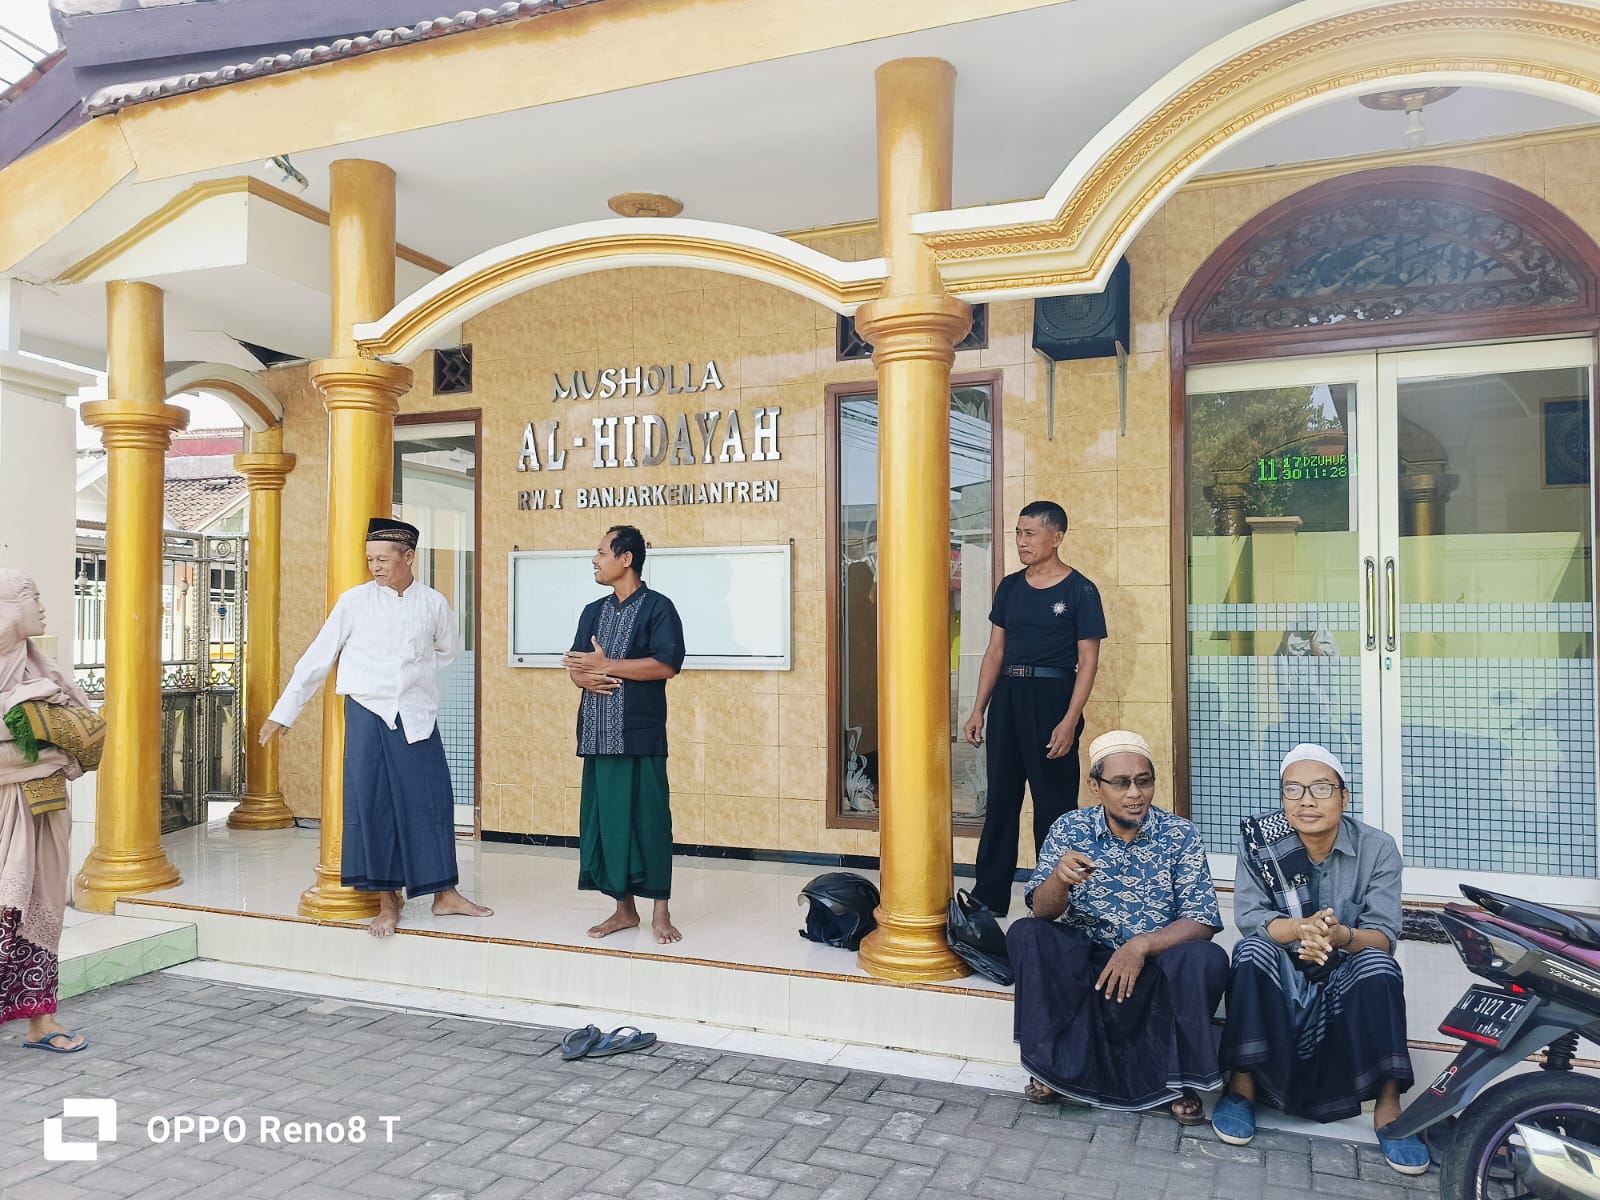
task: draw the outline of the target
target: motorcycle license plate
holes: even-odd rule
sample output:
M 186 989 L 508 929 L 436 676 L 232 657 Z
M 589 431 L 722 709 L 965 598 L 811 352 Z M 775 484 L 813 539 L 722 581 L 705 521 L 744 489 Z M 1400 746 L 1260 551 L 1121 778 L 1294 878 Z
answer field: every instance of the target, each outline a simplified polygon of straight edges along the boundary
M 1440 1032 L 1475 1044 L 1497 1048 L 1511 1040 L 1519 1030 L 1533 997 L 1511 994 L 1502 990 L 1480 986 L 1472 986 L 1439 1027 Z

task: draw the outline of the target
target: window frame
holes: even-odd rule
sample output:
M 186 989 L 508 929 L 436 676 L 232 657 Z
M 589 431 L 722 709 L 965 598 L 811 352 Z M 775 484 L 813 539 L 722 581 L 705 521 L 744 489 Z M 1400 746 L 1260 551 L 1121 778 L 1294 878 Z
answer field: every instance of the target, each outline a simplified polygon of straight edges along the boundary
M 858 381 L 826 385 L 824 406 L 826 459 L 825 486 L 826 525 L 825 538 L 826 576 L 827 734 L 826 741 L 827 783 L 824 790 L 825 828 L 877 831 L 880 816 L 842 812 L 844 669 L 842 657 L 844 629 L 839 562 L 842 544 L 840 521 L 841 486 L 840 411 L 841 401 L 879 395 L 880 387 L 876 377 Z M 1006 477 L 1002 455 L 1005 426 L 1002 370 L 952 372 L 949 388 L 988 386 L 991 396 L 991 486 L 993 494 L 993 581 L 997 585 L 1006 565 L 1001 515 Z M 983 822 L 952 819 L 952 830 L 957 836 L 978 837 Z

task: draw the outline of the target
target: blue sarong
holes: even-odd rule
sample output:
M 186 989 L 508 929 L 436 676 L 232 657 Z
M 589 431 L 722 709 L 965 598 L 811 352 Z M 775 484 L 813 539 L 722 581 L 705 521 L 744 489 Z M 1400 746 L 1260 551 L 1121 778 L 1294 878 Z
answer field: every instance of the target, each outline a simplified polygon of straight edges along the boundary
M 453 795 L 448 766 L 437 726 L 428 739 L 410 744 L 399 721 L 391 731 L 381 718 L 351 698 L 345 697 L 345 738 L 343 770 L 343 836 L 341 884 L 362 891 L 404 891 L 408 899 L 443 891 L 458 884 L 453 817 Z

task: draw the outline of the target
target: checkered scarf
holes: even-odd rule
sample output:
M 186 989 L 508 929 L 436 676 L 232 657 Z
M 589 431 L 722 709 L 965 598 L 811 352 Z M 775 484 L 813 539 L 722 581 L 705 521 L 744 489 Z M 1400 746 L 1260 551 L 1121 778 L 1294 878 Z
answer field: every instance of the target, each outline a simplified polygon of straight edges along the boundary
M 1277 811 L 1260 816 L 1242 818 L 1240 824 L 1246 865 L 1266 891 L 1273 896 L 1276 907 L 1292 918 L 1308 917 L 1313 911 L 1310 889 L 1312 864 L 1305 846 L 1282 812 Z

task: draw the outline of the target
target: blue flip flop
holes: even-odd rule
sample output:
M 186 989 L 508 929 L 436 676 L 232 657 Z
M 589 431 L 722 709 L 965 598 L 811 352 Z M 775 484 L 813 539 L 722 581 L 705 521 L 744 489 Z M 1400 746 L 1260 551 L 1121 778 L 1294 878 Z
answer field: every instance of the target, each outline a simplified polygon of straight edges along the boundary
M 571 1061 L 588 1055 L 601 1040 L 602 1034 L 598 1027 L 591 1024 L 583 1028 L 570 1031 L 563 1037 L 561 1057 L 563 1061 Z
M 23 1042 L 24 1047 L 42 1050 L 53 1053 L 64 1054 L 76 1053 L 88 1048 L 89 1042 L 86 1037 L 81 1044 L 75 1046 L 59 1046 L 52 1044 L 55 1039 L 62 1038 L 69 1040 L 78 1035 L 72 1032 L 58 1031 L 47 1035 L 37 1040 Z
M 620 1027 L 605 1035 L 586 1056 L 591 1058 L 610 1056 L 640 1050 L 655 1044 L 657 1037 L 654 1033 L 643 1032 L 635 1027 Z

